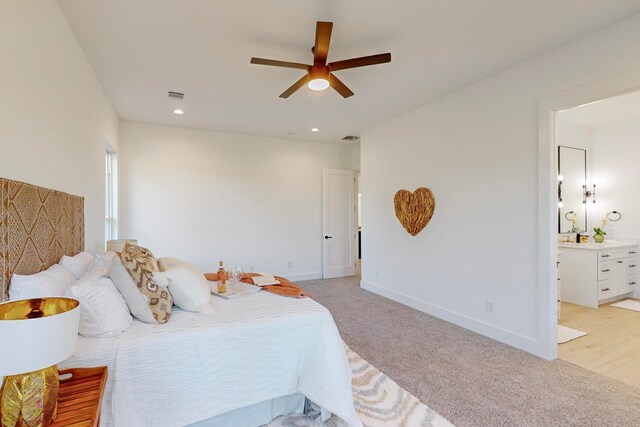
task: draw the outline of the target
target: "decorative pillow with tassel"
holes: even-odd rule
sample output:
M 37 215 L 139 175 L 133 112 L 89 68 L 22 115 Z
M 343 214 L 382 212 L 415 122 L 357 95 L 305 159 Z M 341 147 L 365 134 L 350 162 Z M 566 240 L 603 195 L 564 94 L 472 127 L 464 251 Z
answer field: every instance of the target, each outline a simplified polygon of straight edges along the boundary
M 163 324 L 169 320 L 173 304 L 173 299 L 168 289 L 156 283 L 153 274 L 159 271 L 158 264 L 151 251 L 145 248 L 127 243 L 122 251 L 114 261 L 110 272 L 110 276 L 125 299 L 132 314 L 140 320 L 146 323 L 154 323 Z M 127 272 L 130 280 L 122 273 L 122 269 Z

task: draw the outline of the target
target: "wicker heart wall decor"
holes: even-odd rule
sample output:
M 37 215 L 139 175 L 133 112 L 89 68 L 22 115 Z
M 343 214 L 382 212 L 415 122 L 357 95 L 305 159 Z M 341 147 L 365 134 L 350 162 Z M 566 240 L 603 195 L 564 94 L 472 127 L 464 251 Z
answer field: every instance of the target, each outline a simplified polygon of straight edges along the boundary
M 409 234 L 416 236 L 429 222 L 433 215 L 435 207 L 435 198 L 431 190 L 422 186 L 413 192 L 406 190 L 400 190 L 395 194 L 394 201 L 395 212 L 399 221 Z

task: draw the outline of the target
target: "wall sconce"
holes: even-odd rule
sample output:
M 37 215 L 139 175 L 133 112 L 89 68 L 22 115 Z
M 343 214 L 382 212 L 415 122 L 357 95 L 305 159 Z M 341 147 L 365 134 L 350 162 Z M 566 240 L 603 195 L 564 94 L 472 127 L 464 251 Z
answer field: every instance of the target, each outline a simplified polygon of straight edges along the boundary
M 558 182 L 558 208 L 560 208 L 564 207 L 563 201 L 562 198 L 562 189 L 563 175 L 559 174 L 557 178 Z
M 586 184 L 582 184 L 583 194 L 583 204 L 587 205 L 586 204 L 587 202 L 587 198 L 592 197 L 593 197 L 592 202 L 592 203 L 596 204 L 596 186 L 594 183 L 592 187 L 593 189 L 592 191 L 588 190 L 587 189 Z

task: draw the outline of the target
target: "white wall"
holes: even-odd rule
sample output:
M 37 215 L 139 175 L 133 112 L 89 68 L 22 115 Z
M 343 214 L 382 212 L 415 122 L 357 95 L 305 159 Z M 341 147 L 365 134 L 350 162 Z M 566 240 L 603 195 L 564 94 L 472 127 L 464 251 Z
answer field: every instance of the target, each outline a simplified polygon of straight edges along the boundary
M 118 147 L 118 121 L 91 67 L 87 61 L 56 2 L 52 0 L 0 0 L 0 162 L 0 176 L 59 190 L 85 197 L 86 248 L 90 250 L 104 250 L 104 146 L 107 139 L 114 147 Z
M 321 197 L 323 168 L 353 168 L 353 146 L 306 142 L 128 122 L 122 122 L 120 174 L 122 223 L 120 237 L 132 237 L 150 248 L 156 256 L 172 256 L 190 260 L 206 271 L 217 269 L 217 260 L 223 260 L 228 268 L 240 263 L 244 268 L 281 274 L 297 280 L 322 277 L 322 212 Z
M 587 170 L 589 174 L 593 135 L 593 127 L 565 121 L 562 120 L 562 113 L 559 113 L 556 128 L 557 133 L 556 140 L 557 144 L 560 145 L 587 150 L 587 161 L 588 165 Z
M 351 163 L 350 168 L 356 170 L 360 170 L 360 144 L 359 142 L 350 146 L 351 156 Z
M 363 287 L 494 338 L 537 354 L 546 354 L 540 328 L 542 308 L 539 299 L 539 286 L 551 286 L 545 278 L 538 278 L 538 99 L 640 66 L 640 19 L 639 15 L 609 27 L 363 132 L 361 141 L 363 222 Z M 436 209 L 431 223 L 416 237 L 409 236 L 394 217 L 393 194 L 401 188 L 414 189 L 421 186 L 430 187 L 435 193 Z M 494 302 L 494 313 L 485 310 L 486 301 Z
M 625 240 L 629 239 L 636 240 L 640 237 L 640 117 L 595 127 L 593 131 L 593 160 L 594 180 L 597 186 L 597 206 L 590 219 L 590 230 L 594 227 L 600 227 L 602 219 L 606 213 L 615 210 L 620 211 L 624 217 L 619 221 L 606 224 L 607 239 Z

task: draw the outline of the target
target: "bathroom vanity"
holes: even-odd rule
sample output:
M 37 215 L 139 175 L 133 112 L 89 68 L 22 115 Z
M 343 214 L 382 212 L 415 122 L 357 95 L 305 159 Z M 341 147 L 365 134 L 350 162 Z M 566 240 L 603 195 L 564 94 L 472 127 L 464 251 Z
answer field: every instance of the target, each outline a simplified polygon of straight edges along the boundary
M 562 251 L 562 301 L 595 308 L 604 303 L 630 296 L 638 288 L 637 281 L 637 254 L 638 248 L 636 244 L 624 244 L 608 243 L 598 244 L 594 243 L 576 244 L 559 244 L 558 248 Z

